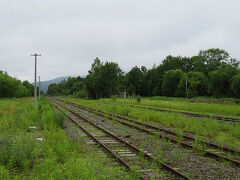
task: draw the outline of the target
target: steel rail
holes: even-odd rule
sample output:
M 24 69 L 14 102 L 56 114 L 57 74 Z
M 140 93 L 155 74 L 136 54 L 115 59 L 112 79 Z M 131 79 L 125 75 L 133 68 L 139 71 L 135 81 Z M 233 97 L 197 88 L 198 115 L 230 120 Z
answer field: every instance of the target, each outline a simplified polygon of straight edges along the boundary
M 96 138 L 92 135 L 83 127 L 76 121 L 69 116 L 62 110 L 56 105 L 55 104 L 55 108 L 59 110 L 60 111 L 74 123 L 88 136 L 92 139 L 98 144 L 116 161 L 122 165 L 129 170 L 134 171 L 127 162 L 126 162 L 120 158 L 112 151 L 106 146 L 102 143 Z M 143 180 L 145 180 L 147 179 L 142 176 L 139 177 Z
M 134 105 L 130 104 L 119 103 L 115 103 L 113 104 L 120 105 L 124 105 L 132 107 L 140 108 L 156 111 L 161 112 L 174 113 L 178 113 L 192 117 L 203 118 L 212 118 L 217 120 L 224 121 L 235 122 L 233 123 L 239 122 L 240 124 L 240 118 L 231 117 L 227 117 L 215 115 L 203 114 L 187 112 L 181 111 L 169 110 L 158 108 L 151 107 L 145 106 Z M 108 102 L 99 102 L 97 103 L 110 104 L 109 102 Z
M 172 172 L 173 174 L 179 178 L 184 179 L 189 179 L 188 177 L 181 173 L 176 170 L 168 165 L 159 161 L 156 159 L 152 157 L 143 151 L 139 149 L 133 145 L 114 135 L 110 132 L 104 129 L 98 125 L 90 121 L 85 117 L 71 110 L 66 108 L 67 107 L 61 106 L 66 109 L 73 114 L 87 122 L 112 137 L 118 141 L 126 145 L 127 146 L 136 153 L 139 154 L 143 154 L 145 158 L 147 158 L 148 161 L 153 162 L 157 164 L 161 167 L 168 171 Z
M 100 110 L 97 110 L 97 113 L 99 116 L 106 117 L 102 114 L 118 117 L 118 118 L 133 122 L 134 123 L 142 125 L 152 129 L 163 131 L 166 133 L 171 134 L 176 136 L 178 134 L 175 132 L 169 131 L 165 129 L 153 126 L 143 123 L 137 122 L 123 116 L 107 113 Z M 205 150 L 203 151 L 205 156 L 214 158 L 220 160 L 222 160 L 223 159 L 232 163 L 238 167 L 240 167 L 240 162 L 236 160 L 223 156 L 215 152 L 210 152 Z M 192 145 L 182 141 L 180 142 L 176 139 L 175 138 L 164 135 L 158 134 L 159 137 L 162 138 L 169 140 L 174 143 L 179 143 L 184 147 L 193 149 L 195 147 Z M 143 132 L 147 133 L 151 135 L 157 135 L 152 131 L 150 131 L 146 129 L 141 128 L 137 126 L 118 120 L 111 118 L 113 117 L 107 117 L 110 119 L 118 121 L 120 123 L 125 125 L 139 130 Z M 233 150 L 226 147 L 221 147 L 215 144 L 207 142 L 202 142 L 205 144 L 209 146 L 213 147 L 217 149 L 219 148 L 223 149 L 228 152 L 240 154 L 240 152 L 238 151 Z M 76 107 L 81 108 L 88 111 L 91 111 L 92 113 L 96 112 L 96 109 L 92 108 L 88 108 L 84 106 L 80 105 L 71 102 L 67 102 L 70 104 Z M 195 138 L 192 137 L 187 135 L 183 135 L 184 138 L 187 139 L 194 141 L 195 141 Z

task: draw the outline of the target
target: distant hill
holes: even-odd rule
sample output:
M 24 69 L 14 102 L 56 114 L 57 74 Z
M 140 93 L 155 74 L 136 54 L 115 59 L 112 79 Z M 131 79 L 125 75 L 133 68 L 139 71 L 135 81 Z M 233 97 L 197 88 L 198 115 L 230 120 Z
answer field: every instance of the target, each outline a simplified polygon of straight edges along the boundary
M 47 81 L 42 81 L 41 84 L 41 89 L 44 93 L 48 90 L 48 86 L 53 83 L 56 83 L 57 84 L 64 80 L 66 80 L 70 77 L 68 76 L 64 77 L 61 77 Z

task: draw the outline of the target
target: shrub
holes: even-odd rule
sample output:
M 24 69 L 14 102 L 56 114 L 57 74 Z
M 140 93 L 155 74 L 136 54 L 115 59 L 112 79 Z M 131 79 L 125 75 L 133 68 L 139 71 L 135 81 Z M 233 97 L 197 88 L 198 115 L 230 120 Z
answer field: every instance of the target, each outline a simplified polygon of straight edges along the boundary
M 236 75 L 233 77 L 233 81 L 231 85 L 231 89 L 233 93 L 236 98 L 240 98 L 240 74 L 237 75 Z
M 50 111 L 46 112 L 41 115 L 41 119 L 40 124 L 42 129 L 53 130 L 57 129 L 58 128 L 64 128 L 64 115 L 60 112 L 52 110 L 53 111 Z
M 87 98 L 88 97 L 88 93 L 87 93 L 86 89 L 82 89 L 78 91 L 77 91 L 75 96 L 79 98 Z
M 111 96 L 111 101 L 116 102 L 118 97 L 116 95 L 112 95 L 114 96 Z
M 136 97 L 136 100 L 139 105 L 141 101 L 141 98 L 138 94 Z
M 29 169 L 31 163 L 37 158 L 38 154 L 37 148 L 38 146 L 36 140 L 31 136 L 25 133 L 21 133 L 23 134 L 16 134 L 16 136 L 6 136 L 1 140 L 0 157 L 0 163 L 6 166 L 10 169 L 14 169 L 18 171 L 27 170 Z
M 10 180 L 9 172 L 6 168 L 5 170 L 5 167 L 0 165 L 0 175 L 1 179 L 8 180 Z
M 58 163 L 57 163 L 56 159 L 52 158 L 45 158 L 47 159 L 42 159 L 38 165 L 34 166 L 34 168 L 31 176 L 32 176 L 33 179 L 43 180 L 48 179 L 53 179 L 64 180 L 63 173 L 63 167 Z

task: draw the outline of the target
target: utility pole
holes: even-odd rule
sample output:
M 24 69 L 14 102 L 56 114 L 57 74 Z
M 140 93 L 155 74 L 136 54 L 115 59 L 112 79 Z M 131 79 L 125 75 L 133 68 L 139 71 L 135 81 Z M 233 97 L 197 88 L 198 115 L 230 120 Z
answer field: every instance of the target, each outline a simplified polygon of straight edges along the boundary
M 41 94 L 40 89 L 40 75 L 39 77 L 39 101 L 40 99 Z
M 31 56 L 35 56 L 35 78 L 33 79 L 35 79 L 34 94 L 34 104 L 36 108 L 37 106 L 37 84 L 36 86 L 37 82 L 37 56 L 41 56 L 39 53 L 39 55 L 35 53 L 36 54 L 32 54 Z

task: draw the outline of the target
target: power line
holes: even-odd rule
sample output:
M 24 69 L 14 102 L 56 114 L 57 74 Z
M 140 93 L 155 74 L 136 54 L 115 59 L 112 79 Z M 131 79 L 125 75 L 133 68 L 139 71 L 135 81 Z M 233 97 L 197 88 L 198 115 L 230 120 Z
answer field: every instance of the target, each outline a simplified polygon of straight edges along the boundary
M 34 48 L 38 48 L 37 47 L 37 33 L 36 18 L 35 7 L 33 3 L 33 0 L 31 0 L 29 3 L 29 0 L 25 0 L 26 5 L 28 8 L 30 19 L 30 23 L 32 38 Z M 34 49 L 36 50 L 38 49 Z
M 15 23 L 16 23 L 18 27 L 20 23 L 19 22 L 17 15 L 16 16 L 15 11 L 11 0 L 7 0 L 9 8 L 10 13 L 12 16 L 14 20 L 15 18 Z

